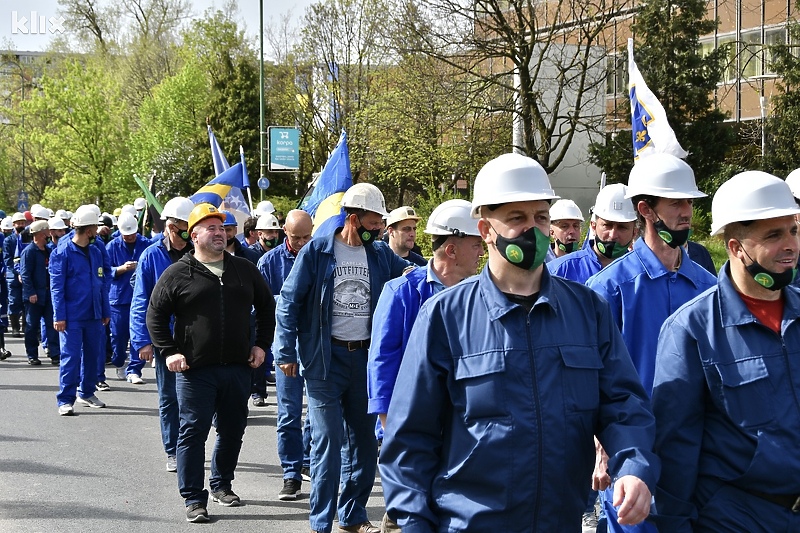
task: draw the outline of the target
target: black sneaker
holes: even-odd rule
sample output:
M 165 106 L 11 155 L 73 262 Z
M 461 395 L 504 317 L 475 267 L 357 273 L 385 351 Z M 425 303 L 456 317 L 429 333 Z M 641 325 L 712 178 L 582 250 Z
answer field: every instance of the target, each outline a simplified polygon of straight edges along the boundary
M 253 396 L 252 399 L 252 405 L 255 407 L 262 407 L 266 406 L 266 401 L 264 397 L 260 396 Z
M 60 359 L 57 357 L 54 357 L 50 358 L 50 364 L 54 366 L 56 366 L 60 364 Z
M 284 479 L 283 489 L 279 493 L 279 500 L 284 501 L 293 501 L 297 499 L 301 492 L 301 481 L 293 478 Z
M 302 480 L 310 482 L 311 481 L 310 468 L 308 467 L 302 467 L 301 470 L 301 474 Z
M 29 358 L 28 361 L 28 365 L 34 366 L 38 366 L 41 365 L 41 361 L 37 358 Z
M 96 390 L 99 391 L 107 391 L 111 390 L 111 388 L 105 381 L 101 381 L 96 384 Z
M 212 492 L 211 495 L 212 501 L 216 502 L 223 506 L 229 507 L 233 507 L 238 506 L 241 504 L 240 498 L 230 489 L 221 489 L 221 490 Z
M 12 353 L 8 350 L 4 348 L 0 349 L 0 361 L 7 359 L 12 356 Z
M 201 503 L 195 503 L 186 507 L 186 520 L 189 522 L 206 522 L 209 520 L 207 510 L 205 505 Z

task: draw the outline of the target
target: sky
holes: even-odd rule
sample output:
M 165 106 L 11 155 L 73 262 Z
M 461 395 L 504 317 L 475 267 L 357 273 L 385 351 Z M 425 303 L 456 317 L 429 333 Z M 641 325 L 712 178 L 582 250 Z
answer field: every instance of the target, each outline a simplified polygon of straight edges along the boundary
M 1 0 L 0 5 L 0 49 L 6 48 L 10 41 L 14 49 L 21 51 L 42 51 L 46 49 L 53 35 L 59 33 L 58 0 Z M 279 16 L 291 9 L 295 20 L 299 19 L 307 6 L 311 4 L 313 0 L 264 0 L 264 27 L 268 26 L 271 20 L 277 20 Z M 258 37 L 259 0 L 238 0 L 239 7 L 238 22 L 245 28 L 248 36 Z M 223 5 L 222 0 L 190 0 L 195 16 L 200 16 L 209 7 L 219 7 Z M 32 11 L 36 12 L 36 26 L 37 34 L 33 32 Z M 43 29 L 39 22 L 43 16 L 45 23 Z M 52 18 L 55 24 L 51 23 Z

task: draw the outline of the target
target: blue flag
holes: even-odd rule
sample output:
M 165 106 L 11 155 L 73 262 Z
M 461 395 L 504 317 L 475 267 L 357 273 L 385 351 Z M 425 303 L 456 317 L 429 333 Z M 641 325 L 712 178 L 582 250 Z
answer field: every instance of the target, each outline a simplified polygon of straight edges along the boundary
M 339 140 L 317 180 L 315 188 L 305 204 L 303 209 L 314 218 L 314 234 L 328 218 L 342 215 L 343 211 L 340 205 L 342 194 L 353 185 L 346 133 L 343 129 Z

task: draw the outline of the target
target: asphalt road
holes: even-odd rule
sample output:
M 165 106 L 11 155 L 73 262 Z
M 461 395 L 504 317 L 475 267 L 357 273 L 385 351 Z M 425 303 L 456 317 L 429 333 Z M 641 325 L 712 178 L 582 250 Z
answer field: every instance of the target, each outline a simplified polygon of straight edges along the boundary
M 42 355 L 43 366 L 28 367 L 21 339 L 7 337 L 6 344 L 14 355 L 0 364 L 0 488 L 0 532 L 50 533 L 91 532 L 157 533 L 162 532 L 308 532 L 308 483 L 303 481 L 303 495 L 295 502 L 281 502 L 276 497 L 282 486 L 282 474 L 277 457 L 275 431 L 277 411 L 272 387 L 266 408 L 250 408 L 250 415 L 233 487 L 244 503 L 239 508 L 225 508 L 209 501 L 210 522 L 205 524 L 186 523 L 183 502 L 178 492 L 175 474 L 166 472 L 158 419 L 157 397 L 153 368 L 146 367 L 144 374 L 145 385 L 135 385 L 116 380 L 113 368 L 107 367 L 111 391 L 96 394 L 108 405 L 105 409 L 94 409 L 76 404 L 74 417 L 58 417 L 55 398 L 59 371 Z M 368 507 L 369 517 L 377 526 L 384 511 L 381 481 L 377 479 Z M 213 430 L 206 445 L 206 468 L 207 476 L 214 436 Z

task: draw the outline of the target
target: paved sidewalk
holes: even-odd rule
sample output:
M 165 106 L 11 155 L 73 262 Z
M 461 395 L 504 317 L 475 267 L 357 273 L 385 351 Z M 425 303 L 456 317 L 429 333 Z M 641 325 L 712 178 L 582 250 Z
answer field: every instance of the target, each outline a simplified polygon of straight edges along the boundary
M 148 366 L 144 373 L 145 385 L 135 385 L 116 380 L 113 368 L 107 367 L 108 382 L 112 391 L 96 393 L 108 406 L 104 409 L 93 409 L 76 404 L 74 417 L 58 417 L 56 410 L 58 370 L 42 355 L 42 367 L 28 367 L 22 339 L 7 337 L 7 346 L 14 355 L 0 364 L 0 451 L 0 532 L 50 533 L 169 532 L 308 532 L 308 482 L 303 482 L 301 498 L 295 502 L 281 502 L 276 497 L 282 486 L 282 474 L 276 453 L 274 388 L 269 388 L 268 407 L 251 409 L 233 490 L 243 499 L 243 507 L 226 508 L 209 501 L 210 524 L 190 524 L 185 521 L 183 502 L 178 493 L 175 474 L 166 472 L 160 437 L 154 370 Z M 381 485 L 378 478 L 367 511 L 372 522 L 379 525 L 384 509 Z M 212 432 L 207 445 L 207 472 L 214 436 Z

